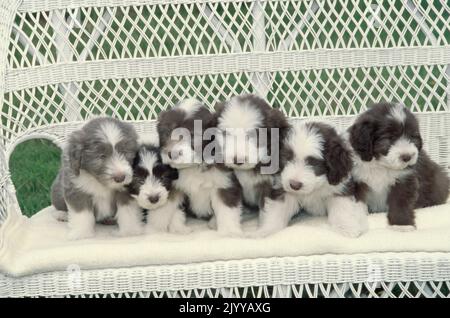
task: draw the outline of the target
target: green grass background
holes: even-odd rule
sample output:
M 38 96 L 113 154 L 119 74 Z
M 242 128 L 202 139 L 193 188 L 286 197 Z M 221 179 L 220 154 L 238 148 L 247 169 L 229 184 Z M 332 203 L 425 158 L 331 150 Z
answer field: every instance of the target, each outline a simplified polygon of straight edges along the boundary
M 192 12 L 180 6 L 176 9 L 169 6 L 158 8 L 151 12 L 153 7 L 144 7 L 140 12 L 125 8 L 115 8 L 113 27 L 92 52 L 95 59 L 109 59 L 134 57 L 153 56 L 227 53 L 227 48 L 206 22 L 189 16 Z M 417 76 L 411 68 L 407 70 L 405 75 L 399 74 L 391 75 L 386 69 L 377 74 L 373 69 L 368 75 L 359 69 L 355 74 L 348 72 L 343 74 L 338 70 L 328 72 L 286 72 L 283 76 L 277 74 L 268 97 L 277 108 L 281 102 L 289 113 L 288 107 L 327 108 L 338 109 L 340 105 L 354 100 L 353 95 L 361 84 L 371 100 L 379 99 L 382 92 L 372 89 L 396 78 L 401 82 L 391 84 L 399 90 L 394 93 L 400 96 L 409 95 L 404 102 L 409 103 L 414 99 L 417 104 L 425 103 L 426 91 L 409 91 L 405 94 L 404 88 L 411 86 L 410 80 L 418 87 L 426 88 L 439 85 L 435 91 L 438 96 L 445 96 L 445 83 L 434 83 L 435 79 L 443 79 L 441 69 L 421 67 Z M 229 74 L 217 77 L 207 77 L 194 79 L 184 78 L 176 83 L 171 79 L 121 81 L 119 85 L 122 90 L 132 89 L 126 96 L 119 89 L 113 93 L 116 83 L 112 80 L 84 82 L 82 88 L 82 93 L 79 97 L 82 107 L 81 114 L 97 113 L 108 109 L 108 115 L 114 109 L 115 115 L 127 119 L 128 112 L 135 116 L 148 117 L 150 109 L 138 105 L 169 105 L 176 101 L 174 96 L 184 94 L 194 96 L 198 93 L 208 95 L 208 102 L 228 96 L 231 88 L 237 92 L 248 90 L 242 82 L 249 81 L 242 75 Z M 60 161 L 60 150 L 51 142 L 43 140 L 32 140 L 21 144 L 15 149 L 10 162 L 11 173 L 22 211 L 29 216 L 50 204 L 50 186 L 57 173 Z M 381 42 L 376 41 L 376 35 L 371 31 L 352 30 L 356 23 L 347 16 L 342 16 L 351 22 L 346 25 L 337 21 L 331 21 L 324 10 L 316 17 L 318 21 L 328 21 L 325 25 L 313 24 L 314 31 L 304 38 L 299 37 L 294 41 L 300 46 L 305 45 L 310 48 L 329 47 L 339 42 L 341 47 L 353 47 L 355 42 L 360 43 L 364 39 L 374 47 L 390 47 L 400 42 L 407 43 L 415 40 L 415 45 L 422 45 L 428 42 L 425 34 L 409 32 L 417 29 L 417 23 L 409 18 L 409 29 L 399 20 L 397 27 L 405 31 L 390 33 L 391 25 L 380 31 Z M 227 24 L 233 22 L 230 27 L 232 31 L 237 33 L 237 41 L 245 52 L 250 51 L 252 46 L 250 36 L 252 23 L 249 3 L 235 4 L 220 4 L 215 8 Z M 40 34 L 32 39 L 42 54 L 46 54 L 51 63 L 56 62 L 56 48 L 51 44 L 53 29 L 35 31 L 45 25 L 46 14 L 28 13 L 17 19 L 24 19 L 28 22 L 22 25 L 24 34 Z M 280 24 L 277 18 L 285 10 L 293 12 L 292 21 L 299 22 L 308 5 L 306 1 L 297 9 L 291 4 L 275 6 L 273 11 L 266 12 L 273 17 L 267 21 L 266 34 L 269 48 L 275 49 L 281 40 L 279 36 L 280 27 L 285 27 L 287 20 Z M 14 96 L 10 97 L 11 104 L 17 107 L 37 107 L 32 101 L 35 97 L 47 99 L 45 103 L 60 105 L 64 103 L 61 97 L 53 92 L 54 87 L 47 87 L 47 91 L 25 91 L 23 101 Z M 68 39 L 76 45 L 77 51 L 81 52 L 93 29 L 89 24 L 82 30 L 73 29 Z M 17 49 L 12 60 L 12 67 L 23 67 L 26 59 L 32 60 Z M 404 4 L 400 1 L 383 1 L 384 13 L 392 14 L 389 5 L 400 6 Z M 117 31 L 125 15 L 137 20 L 137 28 L 127 20 L 122 31 Z M 450 19 L 448 12 L 442 10 L 442 2 L 435 0 L 429 3 Z M 450 37 L 450 31 L 441 18 L 435 27 L 446 32 L 446 36 Z M 342 5 L 352 5 L 352 2 L 334 2 L 335 10 L 343 10 Z M 51 121 L 56 108 L 48 106 L 47 120 Z M 92 10 L 83 12 L 95 20 L 99 13 Z M 357 6 L 363 9 L 368 5 L 368 1 L 357 1 Z M 290 105 L 290 101 L 297 100 L 297 93 L 303 105 Z M 435 105 L 443 105 L 438 98 L 433 97 L 430 102 Z M 103 97 L 94 102 L 87 95 L 99 95 Z M 340 100 L 328 93 L 343 92 Z M 205 26 L 192 29 L 193 20 Z M 150 32 L 157 25 L 165 25 L 154 34 Z M 306 81 L 326 83 L 313 87 Z M 409 17 L 408 10 L 403 10 L 405 22 Z M 151 40 L 151 46 L 142 36 L 142 32 Z M 197 50 L 184 52 L 180 49 L 188 47 Z M 353 79 L 349 82 L 341 81 L 342 76 Z M 154 19 L 155 16 L 165 16 L 170 18 Z M 358 13 L 354 13 L 354 19 L 361 19 Z M 242 16 L 234 16 L 238 8 Z M 7 113 L 8 106 L 3 106 L 3 112 Z M 346 30 L 342 32 L 328 32 L 331 30 Z M 125 42 L 132 37 L 136 42 Z M 136 96 L 141 86 L 146 87 Z M 297 83 L 306 83 L 302 89 Z M 362 105 L 358 102 L 355 108 L 359 109 Z M 40 46 L 39 40 L 48 44 Z M 51 47 L 50 52 L 45 52 L 46 47 Z M 120 39 L 112 46 L 113 39 Z M 30 125 L 25 118 L 23 125 Z M 424 0 L 420 6 L 428 6 Z M 198 85 L 197 92 L 191 88 Z M 154 27 L 145 28 L 146 23 Z M 154 115 L 161 109 L 154 109 Z M 59 121 L 63 114 L 57 114 Z M 368 77 L 374 81 L 364 81 Z M 434 18 L 433 10 L 429 15 Z M 159 88 L 152 91 L 152 86 Z M 354 91 L 347 91 L 350 86 Z M 158 95 L 158 90 L 165 93 Z M 326 94 L 321 96 L 316 91 Z

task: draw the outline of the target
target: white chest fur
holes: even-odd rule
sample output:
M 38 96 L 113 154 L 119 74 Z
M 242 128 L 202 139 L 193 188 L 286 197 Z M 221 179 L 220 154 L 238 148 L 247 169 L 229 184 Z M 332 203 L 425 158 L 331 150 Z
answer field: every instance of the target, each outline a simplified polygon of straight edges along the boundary
M 200 167 L 192 167 L 192 168 L 179 169 L 179 177 L 175 184 L 177 188 L 188 196 L 192 212 L 201 217 L 212 215 L 211 200 L 212 195 L 220 188 L 225 188 L 230 186 L 230 181 L 228 175 L 222 171 L 214 167 L 204 170 Z
M 383 212 L 388 210 L 387 203 L 387 199 L 391 186 L 395 184 L 398 179 L 401 178 L 409 173 L 409 171 L 395 170 L 389 169 L 379 165 L 375 161 L 375 159 L 369 162 L 363 161 L 359 159 L 355 159 L 355 164 L 352 173 L 355 181 L 366 183 L 369 187 L 369 191 L 367 195 L 367 202 L 370 212 Z
M 256 206 L 258 205 L 258 195 L 256 185 L 262 182 L 268 181 L 272 182 L 273 177 L 270 175 L 263 175 L 256 173 L 252 171 L 242 170 L 235 170 L 235 174 L 243 190 L 244 201 L 250 204 Z
M 92 196 L 92 202 L 94 206 L 96 219 L 101 220 L 113 216 L 115 212 L 114 196 L 114 192 L 100 183 L 100 182 L 91 175 L 85 171 L 81 170 L 80 175 L 73 180 L 74 185 L 80 190 Z
M 305 209 L 307 213 L 316 216 L 322 216 L 327 214 L 327 204 L 330 198 L 341 191 L 343 186 L 339 185 L 337 186 L 325 186 L 313 191 L 312 193 L 305 195 L 297 196 L 297 200 L 301 208 Z

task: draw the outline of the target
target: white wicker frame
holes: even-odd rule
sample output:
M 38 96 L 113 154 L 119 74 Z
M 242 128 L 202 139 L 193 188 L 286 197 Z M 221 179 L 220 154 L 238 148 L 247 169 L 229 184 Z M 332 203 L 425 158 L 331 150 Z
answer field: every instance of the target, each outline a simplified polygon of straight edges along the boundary
M 158 112 L 179 99 L 194 95 L 204 100 L 210 108 L 217 101 L 245 91 L 258 93 L 292 117 L 324 116 L 344 128 L 367 105 L 381 99 L 402 101 L 416 112 L 420 120 L 426 147 L 432 158 L 448 169 L 450 162 L 450 9 L 447 1 L 377 0 L 370 5 L 361 0 L 96 0 L 3 0 L 0 4 L 0 164 L 0 252 L 8 246 L 8 231 L 22 217 L 10 176 L 8 160 L 16 145 L 30 138 L 48 138 L 60 144 L 71 130 L 93 114 L 109 114 L 135 123 L 139 130 L 150 129 Z M 196 264 L 43 273 L 19 278 L 12 278 L 0 273 L 0 297 L 40 296 L 221 297 L 450 297 L 450 253 L 373 253 L 354 255 L 327 255 L 212 262 Z

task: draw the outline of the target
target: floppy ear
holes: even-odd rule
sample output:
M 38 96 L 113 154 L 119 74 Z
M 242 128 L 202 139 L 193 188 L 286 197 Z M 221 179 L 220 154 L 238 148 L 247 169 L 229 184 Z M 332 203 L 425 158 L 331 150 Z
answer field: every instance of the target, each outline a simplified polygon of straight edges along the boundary
M 332 185 L 336 185 L 340 183 L 350 172 L 352 168 L 352 163 L 351 154 L 349 150 L 345 147 L 343 142 L 338 136 L 333 137 L 326 141 L 325 146 L 325 160 L 327 167 L 327 176 L 328 182 Z
M 363 161 L 368 161 L 372 160 L 373 156 L 373 152 L 374 134 L 376 127 L 374 122 L 368 119 L 363 120 L 359 120 L 351 126 L 350 131 L 350 142 L 353 148 L 359 155 Z
M 165 165 L 166 170 L 165 175 L 167 178 L 173 181 L 173 180 L 177 180 L 179 176 L 178 170 L 169 166 L 170 165 Z
M 82 158 L 82 154 L 84 146 L 84 132 L 80 130 L 81 131 L 76 131 L 72 133 L 69 139 L 68 144 L 68 152 L 69 164 L 72 171 L 77 177 L 80 173 Z

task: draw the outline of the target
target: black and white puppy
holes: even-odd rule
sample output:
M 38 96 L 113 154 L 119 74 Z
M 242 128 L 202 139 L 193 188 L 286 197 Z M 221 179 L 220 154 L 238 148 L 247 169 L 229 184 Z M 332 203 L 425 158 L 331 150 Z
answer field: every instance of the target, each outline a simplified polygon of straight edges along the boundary
M 191 231 L 185 224 L 186 220 L 185 214 L 182 208 L 184 197 L 180 192 L 173 188 L 173 182 L 178 179 L 178 170 L 162 163 L 159 147 L 155 144 L 148 144 L 141 144 L 133 165 L 133 177 L 132 181 L 128 186 L 130 195 L 136 200 L 138 205 L 147 211 L 147 231 L 151 232 L 155 231 L 159 231 L 185 234 Z
M 265 236 L 276 232 L 286 227 L 294 214 L 301 209 L 312 215 L 327 215 L 329 223 L 334 229 L 347 236 L 356 237 L 368 230 L 367 208 L 366 204 L 360 201 L 358 191 L 353 182 L 351 176 L 352 160 L 350 151 L 334 128 L 326 124 L 317 122 L 297 122 L 293 123 L 286 137 L 280 155 L 282 170 L 280 176 L 280 189 L 275 189 L 265 197 L 260 226 L 256 233 L 257 236 Z
M 225 102 L 216 105 L 216 124 L 221 133 L 219 140 L 221 146 L 223 162 L 228 167 L 234 170 L 236 176 L 243 189 L 244 203 L 248 206 L 259 209 L 263 199 L 262 194 L 267 192 L 274 182 L 274 177 L 279 171 L 279 151 L 289 127 L 287 120 L 282 112 L 271 107 L 264 99 L 252 94 L 236 96 Z
M 125 186 L 132 181 L 132 164 L 138 148 L 136 132 L 131 125 L 112 118 L 101 117 L 90 120 L 79 130 L 72 133 L 69 138 L 67 145 L 63 150 L 62 163 L 59 173 L 52 186 L 52 203 L 58 211 L 68 211 L 69 238 L 74 239 L 88 238 L 94 235 L 94 226 L 96 222 L 116 217 L 121 235 L 134 235 L 142 233 L 141 210 L 137 205 L 131 201 Z
M 418 121 L 411 111 L 402 104 L 386 103 L 380 103 L 374 105 L 360 115 L 348 131 L 349 141 L 355 153 L 355 163 L 352 173 L 355 180 L 367 187 L 366 200 L 371 212 L 387 211 L 388 223 L 400 230 L 410 230 L 415 228 L 415 218 L 414 209 L 441 204 L 446 201 L 449 193 L 449 179 L 447 173 L 437 164 L 431 160 L 422 148 L 422 141 Z
M 175 188 L 184 193 L 187 199 L 189 210 L 198 217 L 214 217 L 218 232 L 223 235 L 230 236 L 241 235 L 240 219 L 242 207 L 242 201 L 241 188 L 232 171 L 219 164 L 215 164 L 213 158 L 215 154 L 213 150 L 217 148 L 213 141 L 208 142 L 207 132 L 209 128 L 214 129 L 214 116 L 203 104 L 194 99 L 186 99 L 171 109 L 160 114 L 157 127 L 160 140 L 162 162 L 178 169 L 179 177 L 174 183 Z M 214 135 L 214 131 L 211 131 L 211 139 Z M 208 145 L 213 147 L 208 149 Z

